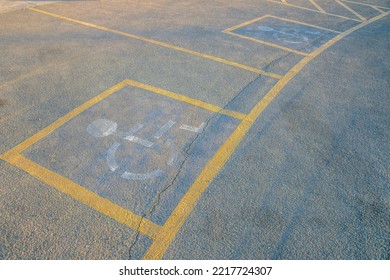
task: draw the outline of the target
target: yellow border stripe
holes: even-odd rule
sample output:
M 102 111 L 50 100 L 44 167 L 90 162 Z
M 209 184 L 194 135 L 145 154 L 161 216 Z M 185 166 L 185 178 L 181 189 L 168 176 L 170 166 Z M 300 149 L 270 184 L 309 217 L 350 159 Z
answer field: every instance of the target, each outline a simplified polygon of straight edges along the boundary
M 326 12 L 324 13 L 321 12 L 315 9 L 312 9 L 308 8 L 287 3 L 285 5 L 296 8 L 306 10 L 323 14 L 331 16 L 336 17 L 353 21 L 360 22 L 362 21 L 360 20 L 359 20 L 343 16 Z M 279 4 L 283 4 L 275 0 L 264 0 L 266 1 Z
M 34 8 L 27 8 L 30 10 L 53 17 L 86 26 L 105 31 L 113 33 L 135 39 L 160 46 L 200 57 L 221 63 L 248 71 L 267 76 L 277 79 L 281 79 L 281 75 L 265 71 L 248 66 L 221 58 L 191 50 L 155 40 L 124 32 L 108 28 L 85 22 L 78 20 L 55 14 L 38 9 Z
M 155 238 L 162 227 L 129 211 L 107 200 L 64 177 L 37 164 L 21 155 L 17 155 L 11 163 L 47 184 L 68 195 L 103 214 L 113 219 L 118 222 L 123 224 L 146 235 L 151 238 Z
M 141 83 L 131 80 L 124 80 L 91 99 L 57 120 L 34 135 L 0 156 L 5 161 L 20 168 L 36 178 L 60 191 L 89 206 L 101 213 L 146 235 L 154 239 L 162 226 L 160 226 L 129 211 L 105 199 L 70 180 L 28 159 L 21 155 L 24 150 L 48 135 L 67 122 L 97 103 L 123 88 L 127 86 L 133 86 L 183 102 L 214 112 L 242 120 L 247 115 L 237 112 L 223 109 L 219 107 L 194 99 L 165 90 Z
M 342 32 L 331 29 L 323 27 L 316 25 L 311 24 L 299 21 L 286 18 L 278 17 L 279 16 L 268 15 L 268 17 L 274 18 L 289 22 L 295 23 L 301 25 L 303 25 L 311 27 L 318 29 L 320 29 L 335 33 L 340 33 Z
M 343 3 L 338 0 L 333 0 L 337 3 L 352 13 L 356 16 L 363 21 L 366 21 L 367 19 L 355 11 L 344 3 Z
M 273 43 L 257 39 L 236 33 L 233 32 L 233 31 L 258 21 L 260 21 L 266 18 L 273 18 L 278 19 L 284 21 L 290 22 L 301 25 L 312 27 L 318 29 L 325 30 L 334 33 L 340 34 L 341 32 L 334 30 L 302 22 L 285 18 L 275 16 L 271 15 L 264 15 L 264 16 L 247 21 L 234 26 L 227 29 L 223 31 L 224 33 L 242 38 L 273 47 L 304 56 L 308 56 L 310 54 L 305 52 L 304 52 L 293 49 L 286 47 Z
M 13 163 L 13 158 L 22 152 L 30 146 L 51 133 L 56 129 L 64 124 L 90 107 L 119 90 L 125 86 L 127 82 L 123 81 L 105 91 L 91 99 L 57 120 L 31 137 L 21 143 L 10 150 L 4 153 L 1 157 L 9 162 Z
M 309 0 L 311 4 L 317 8 L 319 12 L 320 11 L 322 13 L 323 13 L 327 12 L 321 7 L 313 0 Z
M 234 111 L 221 108 L 217 106 L 195 99 L 166 90 L 149 85 L 145 84 L 132 80 L 127 80 L 123 81 L 129 86 L 133 86 L 147 90 L 170 98 L 202 108 L 217 113 L 229 116 L 240 120 L 245 119 L 246 115 L 239 112 Z
M 270 16 L 271 15 L 265 15 L 254 19 L 252 19 L 231 27 L 224 30 L 223 32 L 229 32 L 237 29 L 242 27 L 253 23 L 261 20 L 266 18 Z
M 381 13 L 381 14 L 385 12 L 378 7 L 374 6 L 369 6 L 372 8 Z
M 223 31 L 224 33 L 238 37 L 244 39 L 256 42 L 262 44 L 272 47 L 276 48 L 289 52 L 297 54 L 302 56 L 306 56 L 310 54 L 303 52 L 299 51 L 286 47 L 272 43 L 264 41 L 250 37 L 236 33 L 232 32 L 227 32 Z
M 286 74 L 266 95 L 252 110 L 210 160 L 195 181 L 163 226 L 160 232 L 144 256 L 143 259 L 161 259 L 172 242 L 181 227 L 193 209 L 196 203 L 213 179 L 220 171 L 246 134 L 252 126 L 254 121 L 258 118 L 265 109 L 274 99 L 292 78 L 299 72 L 312 60 L 321 53 L 334 44 L 353 32 L 389 14 L 387 13 L 373 18 L 358 25 L 338 35 L 312 53 L 312 56 L 305 57 Z
M 390 9 L 390 7 L 385 7 L 373 4 L 363 3 L 354 1 L 346 0 L 341 0 L 342 2 L 346 2 L 355 4 L 359 5 L 368 6 L 372 8 L 377 8 Z M 383 10 L 382 12 L 384 12 Z
M 194 99 L 165 90 L 141 83 L 131 80 L 124 80 L 91 99 L 57 120 L 31 137 L 0 156 L 9 162 L 13 162 L 13 158 L 35 143 L 42 139 L 67 122 L 79 114 L 126 86 L 133 86 L 147 90 L 180 101 L 217 113 L 229 116 L 240 120 L 244 119 L 246 115 L 235 111 L 224 109 L 217 106 Z
M 320 26 L 307 23 L 299 21 L 281 17 L 272 15 L 265 15 L 258 18 L 253 19 L 239 24 L 229 28 L 226 29 L 222 32 L 230 32 L 240 28 L 258 21 L 260 21 L 267 18 L 273 18 L 278 19 L 284 21 L 291 22 L 299 25 L 303 25 L 311 27 L 318 29 L 324 30 L 335 33 L 340 33 L 342 32 L 338 31 Z

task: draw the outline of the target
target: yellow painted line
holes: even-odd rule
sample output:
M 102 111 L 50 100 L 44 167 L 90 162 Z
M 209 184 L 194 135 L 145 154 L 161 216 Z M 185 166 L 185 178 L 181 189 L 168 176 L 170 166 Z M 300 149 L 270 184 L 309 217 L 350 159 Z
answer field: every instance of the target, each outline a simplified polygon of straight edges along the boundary
M 214 61 L 234 67 L 238 68 L 255 73 L 271 77 L 276 79 L 280 79 L 281 75 L 265 71 L 235 62 L 231 61 L 221 58 L 199 52 L 176 46 L 166 43 L 143 37 L 137 35 L 124 32 L 86 22 L 70 18 L 56 14 L 48 12 L 35 8 L 27 8 L 30 10 L 53 17 L 82 25 L 97 29 L 104 31 L 113 33 L 131 38 L 163 47 L 171 49 L 200 57 Z
M 356 16 L 363 21 L 366 21 L 367 19 L 355 11 L 344 3 L 338 0 L 333 0 L 337 3 L 352 13 Z
M 161 95 L 189 104 L 211 111 L 217 113 L 229 116 L 240 120 L 245 119 L 246 115 L 236 111 L 224 109 L 214 105 L 195 99 L 176 93 L 166 90 L 149 85 L 145 84 L 132 80 L 126 80 L 124 81 L 127 85 L 136 87 L 150 91 L 155 93 Z
M 88 206 L 109 217 L 120 223 L 125 225 L 153 239 L 157 236 L 161 228 L 162 227 L 129 211 L 115 204 L 108 200 L 103 198 L 91 191 L 58 174 L 43 167 L 21 155 L 17 155 L 10 163 L 25 171 L 34 177 L 45 183 L 66 194 Z
M 228 28 L 223 31 L 224 32 L 230 32 L 240 28 L 258 21 L 260 21 L 267 18 L 274 18 L 298 24 L 320 29 L 336 33 L 342 33 L 339 31 L 320 26 L 304 22 L 291 19 L 287 18 L 280 17 L 272 15 L 265 15 L 254 19 L 252 19 L 247 21 Z
M 342 32 L 338 31 L 323 27 L 311 24 L 310 24 L 303 22 L 290 19 L 286 18 L 278 17 L 279 16 L 268 15 L 268 17 L 279 19 L 285 21 L 294 23 L 311 27 L 318 29 L 320 29 L 335 33 L 340 33 Z
M 224 33 L 235 36 L 252 41 L 283 50 L 294 53 L 304 56 L 308 56 L 309 54 L 305 52 L 300 51 L 286 47 L 273 43 L 261 40 L 243 35 L 233 32 L 233 31 L 248 25 L 262 20 L 268 18 L 273 18 L 278 19 L 284 21 L 291 22 L 297 24 L 311 27 L 339 34 L 341 32 L 334 30 L 315 25 L 302 22 L 290 19 L 275 16 L 271 15 L 264 15 L 264 16 L 247 21 L 234 26 L 222 31 Z
M 244 120 L 240 123 L 236 129 L 227 140 L 219 149 L 206 165 L 193 184 L 176 207 L 168 219 L 163 226 L 157 237 L 149 248 L 143 258 L 146 259 L 161 259 L 172 242 L 181 227 L 193 209 L 198 200 L 211 182 L 220 171 L 251 127 L 255 121 L 286 85 L 289 81 L 307 65 L 312 60 L 328 48 L 353 32 L 389 14 L 387 13 L 373 18 L 358 25 L 338 35 L 319 48 L 314 51 L 311 56 L 305 57 L 284 76 L 275 85 L 251 111 Z
M 38 179 L 62 192 L 87 205 L 101 213 L 150 237 L 155 238 L 161 227 L 160 226 L 129 211 L 101 197 L 93 192 L 58 174 L 24 157 L 21 153 L 29 147 L 43 138 L 47 136 L 55 130 L 86 110 L 114 93 L 127 86 L 131 86 L 136 87 L 183 102 L 217 113 L 225 115 L 242 120 L 246 117 L 246 115 L 232 110 L 227 110 L 211 104 L 175 93 L 131 80 L 124 80 L 89 100 L 29 138 L 0 156 L 0 158 L 12 165 L 16 166 Z
M 258 21 L 260 21 L 267 18 L 273 18 L 278 19 L 284 21 L 291 22 L 296 24 L 303 25 L 319 29 L 324 30 L 335 33 L 340 33 L 342 32 L 338 31 L 320 26 L 307 23 L 299 21 L 281 17 L 276 16 L 272 15 L 265 15 L 258 18 L 253 19 L 239 24 L 224 30 L 223 32 L 230 32 L 240 28 Z
M 4 153 L 1 157 L 12 163 L 15 157 L 17 156 L 30 146 L 45 137 L 64 124 L 90 107 L 119 90 L 125 86 L 126 86 L 126 82 L 122 81 L 86 102 L 59 119 L 54 122 L 31 137 L 21 143 L 10 150 Z
M 381 14 L 385 13 L 383 10 L 378 7 L 374 6 L 371 6 L 371 8 L 372 8 L 381 13 Z
M 227 32 L 223 31 L 224 33 L 238 37 L 244 39 L 252 41 L 258 43 L 266 45 L 271 47 L 276 48 L 289 52 L 297 54 L 302 56 L 306 56 L 310 54 L 303 52 L 286 47 L 272 43 L 264 41 L 250 37 L 232 32 Z
M 363 3 L 354 1 L 346 0 L 340 0 L 343 2 L 351 3 L 359 5 L 367 6 L 371 7 L 375 9 L 375 8 L 390 9 L 390 7 L 385 7 L 374 4 Z M 383 10 L 382 12 L 384 12 Z
M 319 12 L 320 11 L 322 13 L 326 13 L 326 11 L 313 0 L 309 0 L 313 6 L 315 6 Z
M 286 0 L 282 0 L 280 1 L 284 4 L 287 4 L 287 1 Z
M 253 23 L 259 21 L 268 17 L 269 17 L 269 15 L 265 15 L 254 19 L 249 20 L 229 28 L 226 29 L 222 32 L 230 32 L 237 29 L 242 27 Z
M 324 13 L 319 11 L 315 9 L 311 9 L 306 7 L 299 6 L 287 3 L 285 5 L 296 8 L 304 10 L 306 10 L 323 14 L 324 15 L 326 15 L 339 18 L 345 19 L 358 22 L 359 22 L 360 24 L 361 20 L 356 19 L 343 16 L 335 14 L 334 14 L 327 12 Z M 275 0 L 264 0 L 266 1 L 279 4 L 283 4 Z

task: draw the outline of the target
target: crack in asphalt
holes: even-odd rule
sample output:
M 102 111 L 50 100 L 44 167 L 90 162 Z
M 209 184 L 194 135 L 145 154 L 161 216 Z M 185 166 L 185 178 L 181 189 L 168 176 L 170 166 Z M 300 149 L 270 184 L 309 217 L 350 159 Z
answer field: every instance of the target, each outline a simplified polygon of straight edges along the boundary
M 141 216 L 141 219 L 136 230 L 137 232 L 135 239 L 131 246 L 129 248 L 129 259 L 132 259 L 132 255 L 131 253 L 139 238 L 140 232 L 140 227 L 143 221 L 146 217 L 151 215 L 159 204 L 161 196 L 169 189 L 170 189 L 177 180 L 182 170 L 190 155 L 191 148 L 192 146 L 200 136 L 200 135 L 204 133 L 212 119 L 216 118 L 218 114 L 214 114 L 213 116 L 208 119 L 205 123 L 205 125 L 201 132 L 197 134 L 194 138 L 187 146 L 187 147 L 184 152 L 186 156 L 185 157 L 181 163 L 176 174 L 170 183 L 155 196 L 155 201 L 151 207 L 145 214 Z
M 172 187 L 177 180 L 182 170 L 190 155 L 191 150 L 192 146 L 197 140 L 206 130 L 212 120 L 218 117 L 219 113 L 215 113 L 207 120 L 204 127 L 201 132 L 197 134 L 194 138 L 187 146 L 185 150 L 186 155 L 180 165 L 176 174 L 170 183 L 155 196 L 154 201 L 155 201 L 149 210 L 143 214 L 136 230 L 136 235 L 134 241 L 129 247 L 129 260 L 133 259 L 132 258 L 132 252 L 139 239 L 140 235 L 140 228 L 143 221 L 146 217 L 151 215 L 155 210 L 158 205 L 159 205 L 161 196 L 169 189 Z M 228 103 L 222 107 L 220 111 L 225 109 L 233 102 L 253 84 L 263 77 L 263 75 L 256 75 L 256 77 L 245 86 L 231 99 L 230 99 Z M 277 58 L 273 60 L 264 67 L 265 71 L 271 66 L 275 63 L 282 59 L 287 57 L 293 53 L 288 53 L 281 57 Z

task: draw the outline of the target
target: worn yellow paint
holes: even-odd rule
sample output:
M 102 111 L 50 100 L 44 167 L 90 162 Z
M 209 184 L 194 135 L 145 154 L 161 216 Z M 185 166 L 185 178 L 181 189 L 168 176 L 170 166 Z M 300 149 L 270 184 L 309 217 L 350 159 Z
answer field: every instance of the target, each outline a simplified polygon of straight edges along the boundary
M 261 40 L 243 35 L 233 32 L 233 31 L 245 26 L 246 26 L 255 22 L 257 22 L 267 18 L 273 18 L 278 19 L 284 21 L 291 22 L 297 24 L 311 27 L 339 34 L 341 32 L 326 28 L 298 21 L 271 15 L 264 15 L 264 16 L 247 21 L 234 26 L 224 30 L 223 32 L 227 34 L 233 35 L 241 38 L 249 40 L 266 45 L 276 48 L 280 49 L 300 55 L 305 56 L 309 55 L 308 53 L 296 50 L 286 47 L 273 43 Z
M 125 80 L 126 85 L 138 87 L 170 98 L 186 103 L 217 113 L 229 116 L 240 120 L 244 119 L 246 115 L 236 111 L 224 109 L 214 105 L 195 99 L 176 93 L 156 87 L 131 80 Z
M 324 13 L 319 11 L 318 10 L 305 7 L 299 6 L 292 4 L 286 3 L 288 4 L 284 4 L 285 5 L 296 8 L 310 11 L 319 13 L 328 15 L 329 16 L 336 17 L 353 21 L 360 22 L 362 21 L 360 20 L 343 16 L 327 12 Z M 275 0 L 264 0 L 266 1 L 279 4 L 282 4 L 282 3 Z
M 176 46 L 166 43 L 147 38 L 133 34 L 120 31 L 105 27 L 82 21 L 63 16 L 45 11 L 35 8 L 27 8 L 30 10 L 53 17 L 57 18 L 82 25 L 90 27 L 104 31 L 113 33 L 131 38 L 163 47 L 171 49 L 203 58 L 214 61 L 234 67 L 238 68 L 255 73 L 271 77 L 276 79 L 280 79 L 281 75 L 265 71 L 252 67 L 228 60 L 207 54 Z
M 87 205 L 101 213 L 135 230 L 137 230 L 151 238 L 155 238 L 161 227 L 154 223 L 131 212 L 92 192 L 70 180 L 24 157 L 21 153 L 29 147 L 43 138 L 47 136 L 55 130 L 86 110 L 114 93 L 127 86 L 131 86 L 136 87 L 183 102 L 220 114 L 243 120 L 247 115 L 231 110 L 227 110 L 211 104 L 182 95 L 145 84 L 132 80 L 124 80 L 89 100 L 29 138 L 0 156 L 5 161 L 20 168 L 36 178 L 49 185 Z
M 378 7 L 376 6 L 369 6 L 382 14 L 385 13 L 385 12 Z
M 389 14 L 390 13 L 386 13 L 373 18 L 358 25 L 338 35 L 317 49 L 309 56 L 305 57 L 286 74 L 275 85 L 264 97 L 260 102 L 256 104 L 249 114 L 241 122 L 236 129 L 210 160 L 174 210 L 171 215 L 165 223 L 157 237 L 147 251 L 143 258 L 146 259 L 161 259 L 178 232 L 204 191 L 220 171 L 251 127 L 260 115 L 275 98 L 292 78 L 294 78 L 307 64 L 324 51 L 334 44 L 353 32 Z
M 271 15 L 263 15 L 263 16 L 249 20 L 250 21 L 246 21 L 237 25 L 231 27 L 224 30 L 223 32 L 228 32 L 238 29 L 242 27 L 253 23 L 261 20 L 266 18 L 270 16 Z
M 126 86 L 133 86 L 154 92 L 154 93 L 166 96 L 171 98 L 177 100 L 217 113 L 229 116 L 240 120 L 244 119 L 246 115 L 236 111 L 224 109 L 217 106 L 194 99 L 149 85 L 130 80 L 125 80 L 108 89 L 91 99 L 57 120 L 31 137 L 27 139 L 10 150 L 1 155 L 1 158 L 5 159 L 9 162 L 13 162 L 13 158 L 35 143 L 48 135 L 61 126 L 87 109 L 121 89 Z
M 285 21 L 294 23 L 311 27 L 324 30 L 335 33 L 341 33 L 341 32 L 327 28 L 315 25 L 302 22 L 286 18 L 278 17 L 279 16 L 268 15 L 268 17 L 279 19 Z
M 25 171 L 34 177 L 64 193 L 118 222 L 138 231 L 151 238 L 156 238 L 156 237 L 162 227 L 129 211 L 94 193 L 66 178 L 60 175 L 37 164 L 21 155 L 16 155 L 10 163 Z
M 320 11 L 322 13 L 326 13 L 326 11 L 313 0 L 309 0 L 313 6 L 315 6 L 319 12 Z
M 359 2 L 348 0 L 342 0 L 340 1 L 345 2 L 359 5 L 368 6 L 375 9 L 375 8 L 390 9 L 390 7 L 385 7 L 377 5 L 366 3 Z M 380 10 L 383 14 L 385 12 L 381 10 Z
M 238 37 L 244 39 L 252 41 L 258 43 L 266 45 L 272 47 L 276 48 L 289 52 L 297 54 L 302 56 L 306 56 L 309 54 L 305 52 L 303 52 L 286 47 L 269 42 L 268 42 L 250 37 L 232 32 L 227 32 L 223 31 L 224 33 Z
M 348 6 L 344 3 L 338 0 L 333 0 L 337 3 L 352 13 L 356 16 L 363 21 L 366 21 L 367 19 Z
M 14 161 L 14 157 L 21 153 L 26 149 L 38 141 L 45 137 L 64 124 L 90 107 L 101 101 L 125 86 L 127 82 L 123 81 L 119 83 L 103 92 L 81 105 L 64 116 L 60 118 L 48 126 L 29 138 L 10 150 L 4 153 L 1 157 L 11 163 Z

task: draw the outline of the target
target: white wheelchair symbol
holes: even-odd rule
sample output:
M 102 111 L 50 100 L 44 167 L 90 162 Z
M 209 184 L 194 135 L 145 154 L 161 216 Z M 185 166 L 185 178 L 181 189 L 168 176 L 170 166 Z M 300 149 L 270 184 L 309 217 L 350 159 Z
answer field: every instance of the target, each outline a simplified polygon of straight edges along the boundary
M 156 143 L 136 136 L 134 135 L 143 128 L 144 124 L 139 123 L 134 126 L 127 132 L 122 132 L 117 130 L 118 125 L 114 122 L 106 119 L 99 119 L 94 121 L 87 126 L 87 132 L 94 137 L 104 137 L 114 135 L 138 145 L 148 148 L 152 148 Z M 141 180 L 152 179 L 160 176 L 166 173 L 161 169 L 156 169 L 150 172 L 137 173 L 126 171 L 122 173 L 121 177 L 130 180 Z M 112 172 L 116 171 L 119 167 L 116 160 L 116 151 L 121 144 L 116 140 L 107 151 L 106 161 L 108 166 Z M 176 125 L 176 121 L 170 120 L 159 128 L 153 135 L 154 141 L 157 141 L 174 126 Z M 194 133 L 198 133 L 202 132 L 205 125 L 204 121 L 199 127 L 195 127 L 187 125 L 181 125 L 178 129 L 189 131 Z M 177 152 L 176 152 L 171 149 L 170 155 L 165 164 L 172 167 L 178 156 Z M 171 142 L 166 140 L 166 145 L 171 146 Z
M 272 36 L 276 39 L 280 41 L 283 41 L 287 43 L 296 44 L 300 44 L 308 41 L 310 39 L 298 31 L 294 29 L 290 28 L 285 28 L 275 29 L 271 27 L 266 26 L 262 26 L 260 25 L 255 29 L 267 32 L 273 32 Z M 309 30 L 303 32 L 312 35 L 317 35 L 321 33 L 318 31 L 307 31 Z M 253 28 L 249 28 L 249 30 L 253 30 Z

